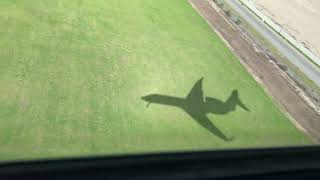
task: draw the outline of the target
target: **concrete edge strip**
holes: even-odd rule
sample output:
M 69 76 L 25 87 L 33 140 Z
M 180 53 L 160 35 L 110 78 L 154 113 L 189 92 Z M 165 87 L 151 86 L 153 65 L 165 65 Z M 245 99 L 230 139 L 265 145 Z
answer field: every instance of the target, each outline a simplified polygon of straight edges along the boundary
M 310 131 L 308 131 L 286 111 L 284 107 L 279 103 L 268 89 L 263 83 L 260 79 L 260 78 L 256 76 L 252 69 L 243 61 L 241 57 L 237 55 L 232 47 L 228 42 L 229 41 L 225 40 L 221 33 L 217 31 L 211 23 L 203 16 L 198 8 L 193 4 L 191 0 L 187 0 L 189 3 L 197 12 L 207 23 L 212 29 L 221 39 L 223 42 L 233 53 L 239 60 L 242 65 L 243 65 L 256 81 L 257 82 L 262 86 L 264 91 L 269 95 L 280 109 L 294 125 L 295 127 L 312 138 L 314 141 L 319 143 L 320 141 L 317 141 L 315 137 L 314 139 Z M 310 99 L 304 92 L 302 89 L 297 86 L 295 82 L 272 61 L 268 56 L 263 53 L 262 53 L 269 61 L 268 63 L 271 63 L 276 69 L 289 83 L 295 90 L 297 93 L 306 103 L 308 105 L 313 109 L 314 109 L 317 114 L 320 115 L 320 111 L 319 109 Z M 231 22 L 225 18 L 221 11 L 216 9 L 220 9 L 214 3 L 210 3 L 210 0 L 206 0 L 217 13 L 227 21 L 227 23 L 236 28 L 240 31 L 246 41 L 250 43 L 255 49 L 257 53 L 261 54 L 263 51 L 257 50 L 257 48 L 260 49 L 254 43 L 241 29 Z
M 272 31 L 279 35 L 281 38 L 288 42 L 290 46 L 291 46 L 304 56 L 313 63 L 317 65 L 317 67 L 320 67 L 320 58 L 316 55 L 310 50 L 308 49 L 294 38 L 289 34 L 285 31 L 284 31 L 282 27 L 278 25 L 274 22 L 268 17 L 261 12 L 261 11 L 257 9 L 253 2 L 248 0 L 237 0 L 242 4 L 257 17 L 266 25 L 271 27 Z

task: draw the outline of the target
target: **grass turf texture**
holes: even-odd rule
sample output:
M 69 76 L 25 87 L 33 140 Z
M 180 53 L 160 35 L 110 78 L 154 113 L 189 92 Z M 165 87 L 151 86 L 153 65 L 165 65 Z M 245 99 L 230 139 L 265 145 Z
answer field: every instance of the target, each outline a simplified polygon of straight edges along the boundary
M 138 153 L 168 151 L 203 150 L 211 149 L 301 145 L 310 144 L 311 140 L 307 138 L 293 126 L 289 120 L 283 115 L 230 51 L 191 6 L 184 0 L 163 0 L 159 1 L 141 0 L 120 1 L 116 0 L 93 0 L 89 1 L 79 0 L 35 0 L 31 1 L 17 0 L 0 0 L 0 160 L 15 160 L 19 159 L 130 153 Z M 243 102 L 249 108 L 250 113 L 240 109 L 225 115 L 208 115 L 213 123 L 228 136 L 234 137 L 233 141 L 225 142 L 207 131 L 180 109 L 167 106 L 152 104 L 148 109 L 140 97 L 153 93 L 185 97 L 193 85 L 200 77 L 204 77 L 203 88 L 205 95 L 224 100 L 229 96 L 233 89 L 237 89 Z

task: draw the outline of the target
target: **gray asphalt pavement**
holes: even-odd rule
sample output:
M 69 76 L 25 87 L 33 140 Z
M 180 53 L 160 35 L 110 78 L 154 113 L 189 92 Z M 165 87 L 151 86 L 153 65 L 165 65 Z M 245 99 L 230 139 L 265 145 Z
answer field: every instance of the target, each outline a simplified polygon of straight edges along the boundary
M 284 40 L 250 11 L 244 6 L 240 4 L 238 0 L 226 0 L 227 3 L 243 18 L 263 36 L 279 50 L 287 59 L 291 61 L 291 63 L 298 67 L 302 72 L 319 86 L 320 86 L 320 68 L 313 64 L 304 56 L 302 54 L 292 47 Z

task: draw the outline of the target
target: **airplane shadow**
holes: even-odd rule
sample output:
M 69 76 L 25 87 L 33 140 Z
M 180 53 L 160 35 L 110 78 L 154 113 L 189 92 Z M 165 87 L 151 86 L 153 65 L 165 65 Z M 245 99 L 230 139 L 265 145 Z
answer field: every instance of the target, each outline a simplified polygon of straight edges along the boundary
M 210 113 L 217 114 L 226 114 L 230 112 L 235 111 L 237 105 L 246 111 L 250 111 L 241 101 L 237 90 L 233 90 L 231 94 L 226 101 L 222 101 L 218 99 L 210 97 L 204 97 L 202 88 L 202 84 L 203 78 L 200 78 L 194 85 L 189 93 L 186 98 L 180 97 L 176 97 L 158 94 L 152 94 L 142 97 L 142 100 L 148 102 L 147 107 L 152 103 L 170 106 L 177 107 L 183 110 L 188 114 L 199 124 L 207 130 L 218 137 L 226 141 L 230 141 L 234 139 L 228 137 L 213 124 L 212 124 L 210 120 L 206 115 Z

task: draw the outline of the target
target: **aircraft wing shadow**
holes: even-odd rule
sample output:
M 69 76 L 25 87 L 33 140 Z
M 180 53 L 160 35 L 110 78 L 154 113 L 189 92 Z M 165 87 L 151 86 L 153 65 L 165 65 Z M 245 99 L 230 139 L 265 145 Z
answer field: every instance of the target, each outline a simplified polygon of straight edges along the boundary
M 233 139 L 234 138 L 229 138 L 213 124 L 208 117 L 204 114 L 194 114 L 187 111 L 186 111 L 192 118 L 204 128 L 210 132 L 211 133 L 224 140 L 225 141 L 232 141 Z

